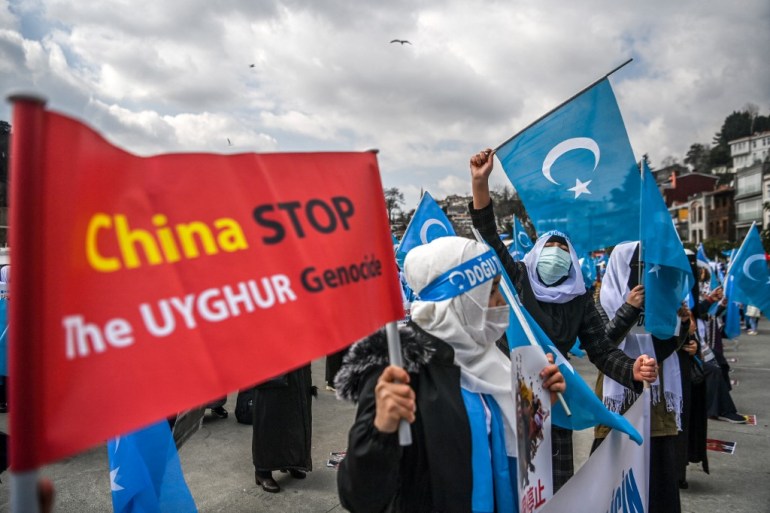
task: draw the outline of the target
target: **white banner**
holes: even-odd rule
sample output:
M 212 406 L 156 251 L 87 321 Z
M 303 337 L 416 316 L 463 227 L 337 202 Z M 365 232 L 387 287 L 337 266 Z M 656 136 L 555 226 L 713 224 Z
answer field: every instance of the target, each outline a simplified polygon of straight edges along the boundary
M 624 415 L 643 437 L 644 442 L 640 447 L 625 434 L 616 430 L 611 431 L 606 439 L 573 477 L 545 505 L 539 513 L 560 513 L 568 511 L 572 513 L 644 513 L 648 510 L 650 406 L 649 389 L 645 389 L 643 394 Z
M 517 412 L 517 430 L 518 466 L 517 473 L 518 479 L 519 513 L 532 513 L 540 510 L 553 494 L 551 435 L 551 407 L 550 392 L 543 387 L 543 381 L 539 374 L 548 363 L 542 349 L 536 346 L 516 347 L 511 353 L 512 382 Z

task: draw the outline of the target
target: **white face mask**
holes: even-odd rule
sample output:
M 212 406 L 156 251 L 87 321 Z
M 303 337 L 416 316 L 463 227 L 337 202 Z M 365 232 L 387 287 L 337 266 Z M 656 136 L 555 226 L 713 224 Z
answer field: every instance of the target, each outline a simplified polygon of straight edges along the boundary
M 537 264 L 537 269 L 542 281 L 546 286 L 550 286 L 568 274 L 572 264 L 570 253 L 556 246 L 544 247 L 541 252 Z
M 509 325 L 510 306 L 506 304 L 506 305 L 495 307 L 486 307 L 484 310 L 484 337 L 488 343 L 492 343 L 498 340 L 505 332 Z

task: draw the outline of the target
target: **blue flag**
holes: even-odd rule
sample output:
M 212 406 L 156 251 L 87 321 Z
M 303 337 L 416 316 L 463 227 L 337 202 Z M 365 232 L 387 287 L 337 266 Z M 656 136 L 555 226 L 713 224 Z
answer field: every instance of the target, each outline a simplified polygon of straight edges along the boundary
M 679 323 L 678 310 L 692 288 L 694 281 L 690 265 L 681 242 L 675 230 L 672 219 L 647 164 L 643 162 L 642 221 L 642 253 L 644 265 L 645 306 L 645 330 L 661 339 L 667 339 L 677 334 Z
M 740 318 L 740 313 L 738 303 L 732 300 L 734 278 L 731 277 L 727 285 L 725 293 L 728 299 L 724 330 L 725 336 L 730 339 L 733 339 L 739 337 L 741 333 Z
M 696 257 L 698 261 L 705 263 L 707 265 L 710 277 L 710 283 L 709 287 L 712 291 L 721 285 L 721 282 L 717 272 L 717 267 L 715 263 L 709 260 L 705 253 L 705 251 L 702 243 L 699 243 L 697 249 Z
M 524 229 L 522 224 L 516 216 L 513 217 L 512 242 L 508 249 L 515 262 L 516 261 L 522 260 L 525 255 L 532 249 L 533 243 Z
M 564 378 L 567 390 L 562 394 L 573 415 L 568 416 L 558 401 L 552 407 L 552 422 L 562 428 L 576 430 L 585 429 L 599 424 L 611 427 L 627 434 L 638 444 L 642 444 L 642 438 L 638 432 L 623 416 L 608 410 L 602 402 L 563 356 L 540 327 L 519 302 L 519 307 L 537 342 L 547 352 L 551 352 Z M 529 345 L 529 341 L 524 330 L 511 306 L 511 310 L 509 327 L 506 332 L 507 339 L 511 349 L 516 347 Z M 516 293 L 507 274 L 503 272 L 502 276 L 511 292 Z M 518 302 L 518 296 L 510 299 Z
M 542 118 L 500 146 L 496 152 L 506 174 L 520 195 L 538 234 L 557 229 L 568 234 L 578 254 L 614 245 L 633 237 L 639 224 L 639 185 L 638 170 L 622 118 L 609 81 L 604 79 Z
M 768 316 L 770 312 L 770 275 L 767 264 L 765 252 L 760 239 L 758 230 L 752 224 L 728 271 L 728 279 L 735 278 L 732 287 L 732 300 L 746 305 L 750 304 L 755 306 Z
M 196 506 L 184 479 L 176 447 L 167 421 L 163 420 L 151 426 L 109 441 L 108 448 L 113 509 L 115 513 L 181 512 L 179 513 L 197 512 Z
M 439 237 L 456 235 L 451 223 L 443 211 L 427 191 L 422 196 L 419 204 L 403 235 L 396 253 L 397 260 L 400 258 L 402 262 L 408 252 L 415 247 L 430 242 Z
M 704 248 L 702 243 L 698 243 L 697 249 L 696 258 L 702 262 L 707 263 L 705 264 L 710 265 L 710 261 L 706 255 L 705 252 Z
M 594 284 L 596 280 L 596 264 L 594 259 L 589 255 L 579 259 L 579 260 L 584 282 L 586 289 L 590 289 Z

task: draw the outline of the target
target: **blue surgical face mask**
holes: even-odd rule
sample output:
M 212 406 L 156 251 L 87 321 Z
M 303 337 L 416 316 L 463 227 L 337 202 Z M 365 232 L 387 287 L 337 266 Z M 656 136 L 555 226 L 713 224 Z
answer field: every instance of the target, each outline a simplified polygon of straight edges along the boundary
M 548 286 L 552 285 L 568 274 L 572 264 L 570 253 L 556 246 L 544 247 L 541 252 L 537 262 L 537 271 L 544 284 Z

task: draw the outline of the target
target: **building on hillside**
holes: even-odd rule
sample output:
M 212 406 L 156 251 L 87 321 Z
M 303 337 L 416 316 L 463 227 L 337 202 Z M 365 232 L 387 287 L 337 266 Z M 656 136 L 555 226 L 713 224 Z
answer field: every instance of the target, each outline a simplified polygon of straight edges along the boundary
M 468 203 L 473 200 L 470 196 L 450 195 L 445 198 L 437 202 L 442 209 L 446 213 L 448 218 L 452 224 L 458 236 L 469 237 L 473 238 L 472 229 L 472 222 L 468 208 Z
M 688 202 L 690 197 L 696 194 L 715 190 L 720 177 L 712 175 L 699 173 L 687 173 L 689 174 L 678 175 L 672 180 L 669 187 L 663 186 L 660 189 L 667 206 L 670 207 L 676 203 L 684 203 Z
M 735 226 L 737 241 L 743 240 L 753 222 L 757 223 L 762 230 L 763 226 L 763 167 L 763 163 L 755 163 L 750 166 L 736 170 L 735 203 Z
M 707 224 L 708 212 L 705 204 L 704 193 L 699 193 L 692 196 L 687 203 L 688 213 L 688 241 L 696 244 L 701 243 L 707 238 Z
M 762 188 L 763 192 L 762 196 L 763 214 L 763 226 L 765 227 L 770 228 L 770 210 L 764 208 L 765 206 L 770 204 L 770 169 L 767 168 L 770 167 L 770 164 L 766 163 L 765 166 L 765 171 L 763 174 L 763 184 Z
M 705 207 L 706 209 L 704 215 L 707 220 L 705 235 L 705 239 L 717 239 L 725 241 L 735 241 L 735 224 L 734 191 L 733 187 L 727 186 L 720 186 L 715 191 L 709 192 L 703 194 Z
M 678 202 L 668 208 L 670 214 L 677 233 L 681 241 L 685 242 L 689 241 L 689 217 L 688 202 Z
M 770 155 L 770 131 L 768 131 L 737 139 L 728 142 L 732 159 L 733 169 L 736 173 L 740 169 L 753 166 L 756 162 L 764 162 Z
M 674 175 L 679 176 L 686 174 L 690 172 L 686 166 L 676 163 L 659 169 L 651 170 L 651 172 L 656 182 L 660 186 L 666 184 L 671 184 L 672 178 Z

